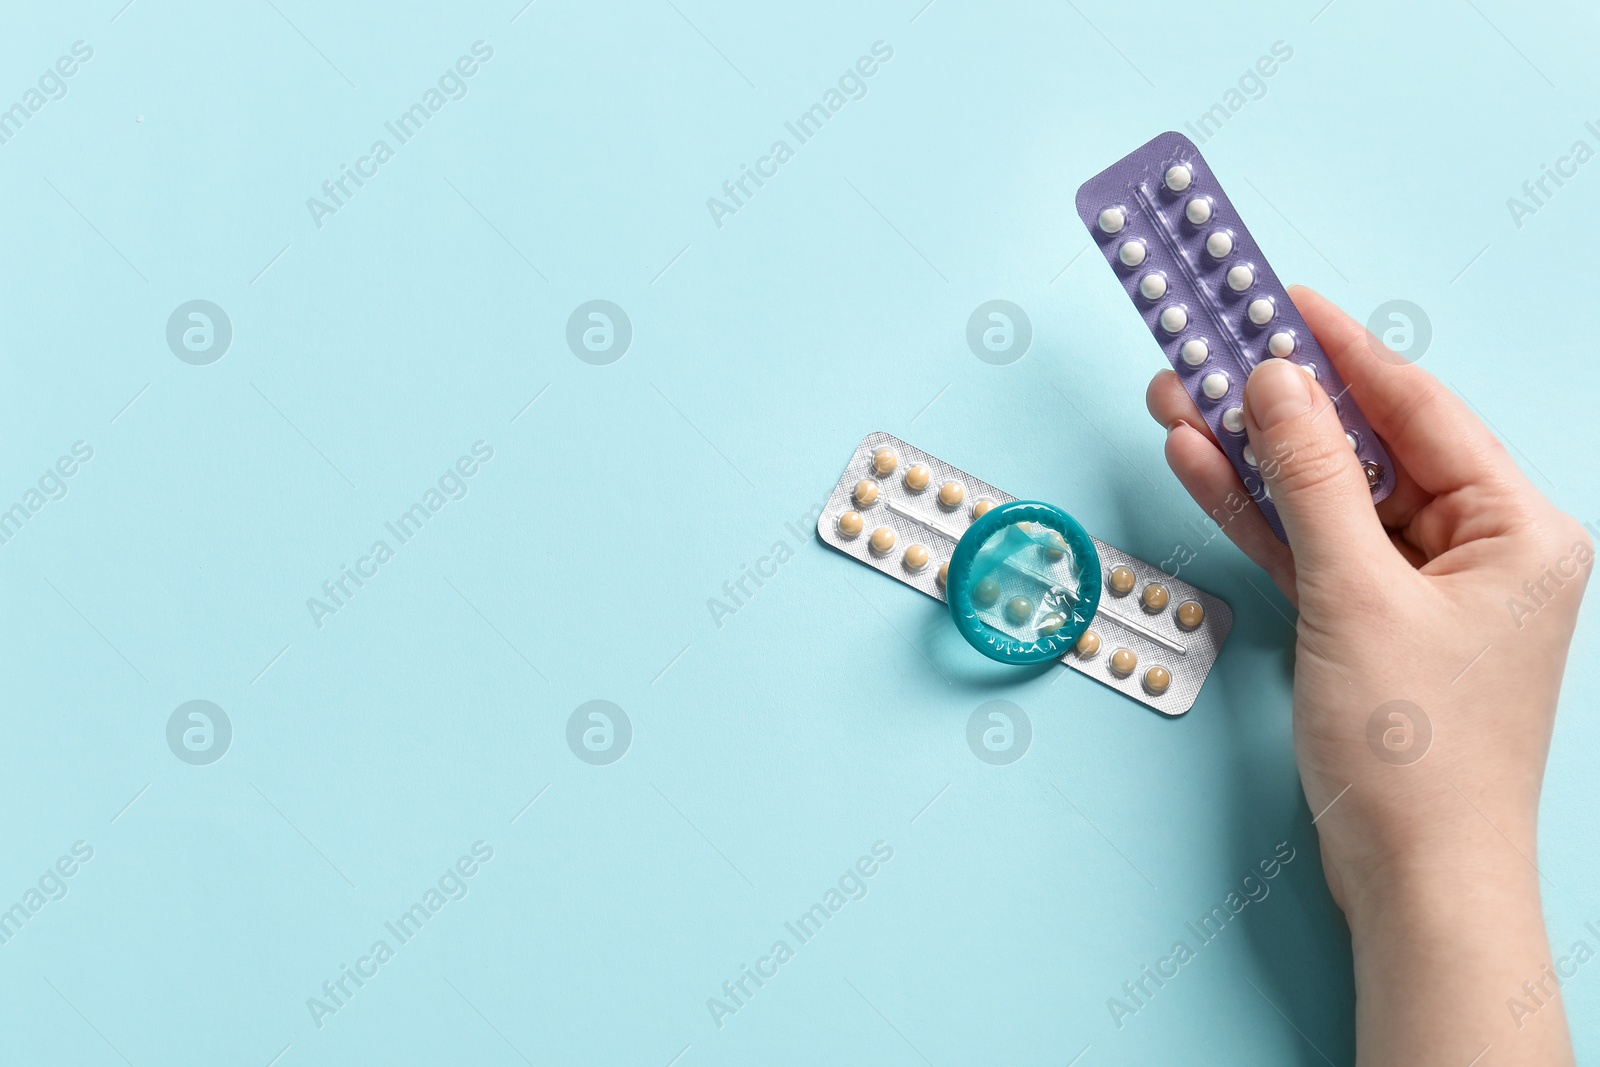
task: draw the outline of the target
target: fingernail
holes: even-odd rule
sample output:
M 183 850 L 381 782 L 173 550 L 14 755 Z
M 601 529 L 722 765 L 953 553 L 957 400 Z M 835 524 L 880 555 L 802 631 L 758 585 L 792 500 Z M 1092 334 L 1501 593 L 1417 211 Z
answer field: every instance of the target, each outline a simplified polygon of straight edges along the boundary
M 1248 380 L 1245 393 L 1246 402 L 1257 426 L 1263 429 L 1270 429 L 1308 410 L 1312 401 L 1307 375 L 1289 360 L 1273 358 L 1265 361 L 1257 367 Z

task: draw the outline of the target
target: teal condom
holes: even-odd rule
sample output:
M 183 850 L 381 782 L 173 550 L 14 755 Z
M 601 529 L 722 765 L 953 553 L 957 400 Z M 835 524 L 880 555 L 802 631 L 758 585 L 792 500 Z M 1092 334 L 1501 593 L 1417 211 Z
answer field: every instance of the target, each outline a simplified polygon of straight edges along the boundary
M 1101 593 L 1101 569 L 1098 554 L 1089 535 L 1071 516 L 1055 506 L 1035 501 L 1016 501 L 992 508 L 969 527 L 959 541 L 949 563 L 946 591 L 950 615 L 962 637 L 982 654 L 1001 663 L 1030 664 L 1060 659 L 1074 644 L 1093 619 Z

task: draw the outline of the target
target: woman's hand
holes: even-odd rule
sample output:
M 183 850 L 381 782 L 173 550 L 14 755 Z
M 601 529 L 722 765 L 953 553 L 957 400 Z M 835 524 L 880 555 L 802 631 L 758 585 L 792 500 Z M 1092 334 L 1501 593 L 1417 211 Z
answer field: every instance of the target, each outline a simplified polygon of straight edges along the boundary
M 1365 329 L 1310 289 L 1290 294 L 1316 337 L 1396 464 L 1396 489 L 1377 506 L 1327 393 L 1289 360 L 1268 359 L 1250 376 L 1244 406 L 1247 433 L 1291 544 L 1279 543 L 1256 508 L 1237 505 L 1246 492 L 1173 371 L 1157 374 L 1146 395 L 1151 414 L 1168 429 L 1165 457 L 1185 488 L 1300 609 L 1294 692 L 1294 747 L 1306 796 L 1316 819 L 1329 888 L 1350 922 L 1357 960 L 1358 1046 L 1362 1063 L 1449 1063 L 1462 1067 L 1489 1044 L 1493 1063 L 1571 1063 L 1571 1050 L 1553 980 L 1539 901 L 1536 827 L 1538 800 L 1566 655 L 1594 552 L 1585 531 L 1534 488 L 1469 408 L 1428 373 L 1389 354 Z

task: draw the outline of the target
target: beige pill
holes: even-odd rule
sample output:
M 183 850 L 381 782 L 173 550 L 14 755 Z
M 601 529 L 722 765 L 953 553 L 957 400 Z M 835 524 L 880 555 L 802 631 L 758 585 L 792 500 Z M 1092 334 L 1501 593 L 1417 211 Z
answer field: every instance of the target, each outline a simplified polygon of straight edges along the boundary
M 1192 600 L 1181 603 L 1176 610 L 1176 618 L 1179 625 L 1186 630 L 1192 630 L 1200 626 L 1204 618 L 1204 610 L 1201 604 Z
M 1107 583 L 1112 593 L 1117 596 L 1124 596 L 1132 591 L 1136 583 L 1136 577 L 1130 568 L 1118 566 L 1111 570 Z
M 1079 638 L 1075 645 L 1075 650 L 1080 657 L 1086 659 L 1091 658 L 1099 652 L 1101 647 L 1101 639 L 1098 634 L 1091 630 L 1086 630 Z
M 860 534 L 864 526 L 864 519 L 858 512 L 850 511 L 840 515 L 837 520 L 837 528 L 840 534 L 848 538 L 853 538 Z
M 906 549 L 903 555 L 903 563 L 908 570 L 915 571 L 920 571 L 928 564 L 930 557 L 928 549 L 922 545 L 914 544 Z
M 972 508 L 972 514 L 974 519 L 980 518 L 994 507 L 996 506 L 994 501 L 984 499 L 976 502 Z
M 939 586 L 943 587 L 947 584 L 948 578 L 948 572 L 949 564 L 946 562 L 941 564 L 937 573 L 937 581 Z
M 965 495 L 964 487 L 958 482 L 953 481 L 945 483 L 940 489 L 938 496 L 940 504 L 948 508 L 954 508 L 961 504 Z
M 1122 648 L 1113 653 L 1110 661 L 1111 671 L 1119 677 L 1127 677 L 1132 674 L 1137 665 L 1137 657 L 1132 651 L 1126 648 Z
M 998 599 L 1001 591 L 998 582 L 991 578 L 986 578 L 979 581 L 973 590 L 972 599 L 975 603 L 981 606 L 989 606 L 994 604 Z
M 931 474 L 928 468 L 922 465 L 915 465 L 907 470 L 904 477 L 904 483 L 908 489 L 918 492 L 925 490 L 930 482 Z
M 1012 622 L 1019 625 L 1026 621 L 1033 615 L 1034 605 L 1032 601 L 1026 597 L 1017 596 L 1010 599 L 1006 604 L 1005 613 L 1008 619 Z
M 1063 558 L 1068 547 L 1062 535 L 1056 531 L 1050 529 L 1047 533 L 1047 544 L 1041 547 L 1047 559 L 1057 562 Z
M 891 552 L 896 542 L 896 533 L 888 527 L 880 527 L 874 530 L 870 538 L 870 548 L 876 554 L 881 556 Z
M 873 460 L 873 467 L 877 474 L 884 476 L 890 474 L 896 469 L 898 462 L 898 456 L 892 448 L 881 448 L 874 453 Z
M 1152 583 L 1145 588 L 1142 594 L 1142 601 L 1144 608 L 1147 612 L 1154 613 L 1164 610 L 1170 601 L 1170 594 L 1166 587 L 1158 583 Z
M 877 482 L 869 479 L 859 481 L 856 485 L 854 491 L 854 498 L 857 504 L 862 507 L 870 507 L 879 497 L 879 487 Z
M 1040 619 L 1037 630 L 1039 634 L 1046 637 L 1055 636 L 1066 624 L 1067 620 L 1065 615 L 1057 612 L 1047 614 Z
M 1171 675 L 1169 670 L 1164 667 L 1157 665 L 1148 668 L 1144 673 L 1143 682 L 1145 689 L 1153 695 L 1160 695 L 1167 690 L 1171 682 Z

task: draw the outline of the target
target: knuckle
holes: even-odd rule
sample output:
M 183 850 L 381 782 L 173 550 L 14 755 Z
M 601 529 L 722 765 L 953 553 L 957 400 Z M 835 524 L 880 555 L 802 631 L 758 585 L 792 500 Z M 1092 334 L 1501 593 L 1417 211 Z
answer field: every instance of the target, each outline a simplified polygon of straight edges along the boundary
M 1261 459 L 1260 468 L 1262 474 L 1275 493 L 1298 495 L 1314 494 L 1342 487 L 1352 477 L 1354 469 L 1348 448 L 1342 439 L 1336 444 L 1318 437 L 1294 442 L 1279 442 L 1272 447 L 1269 454 Z

